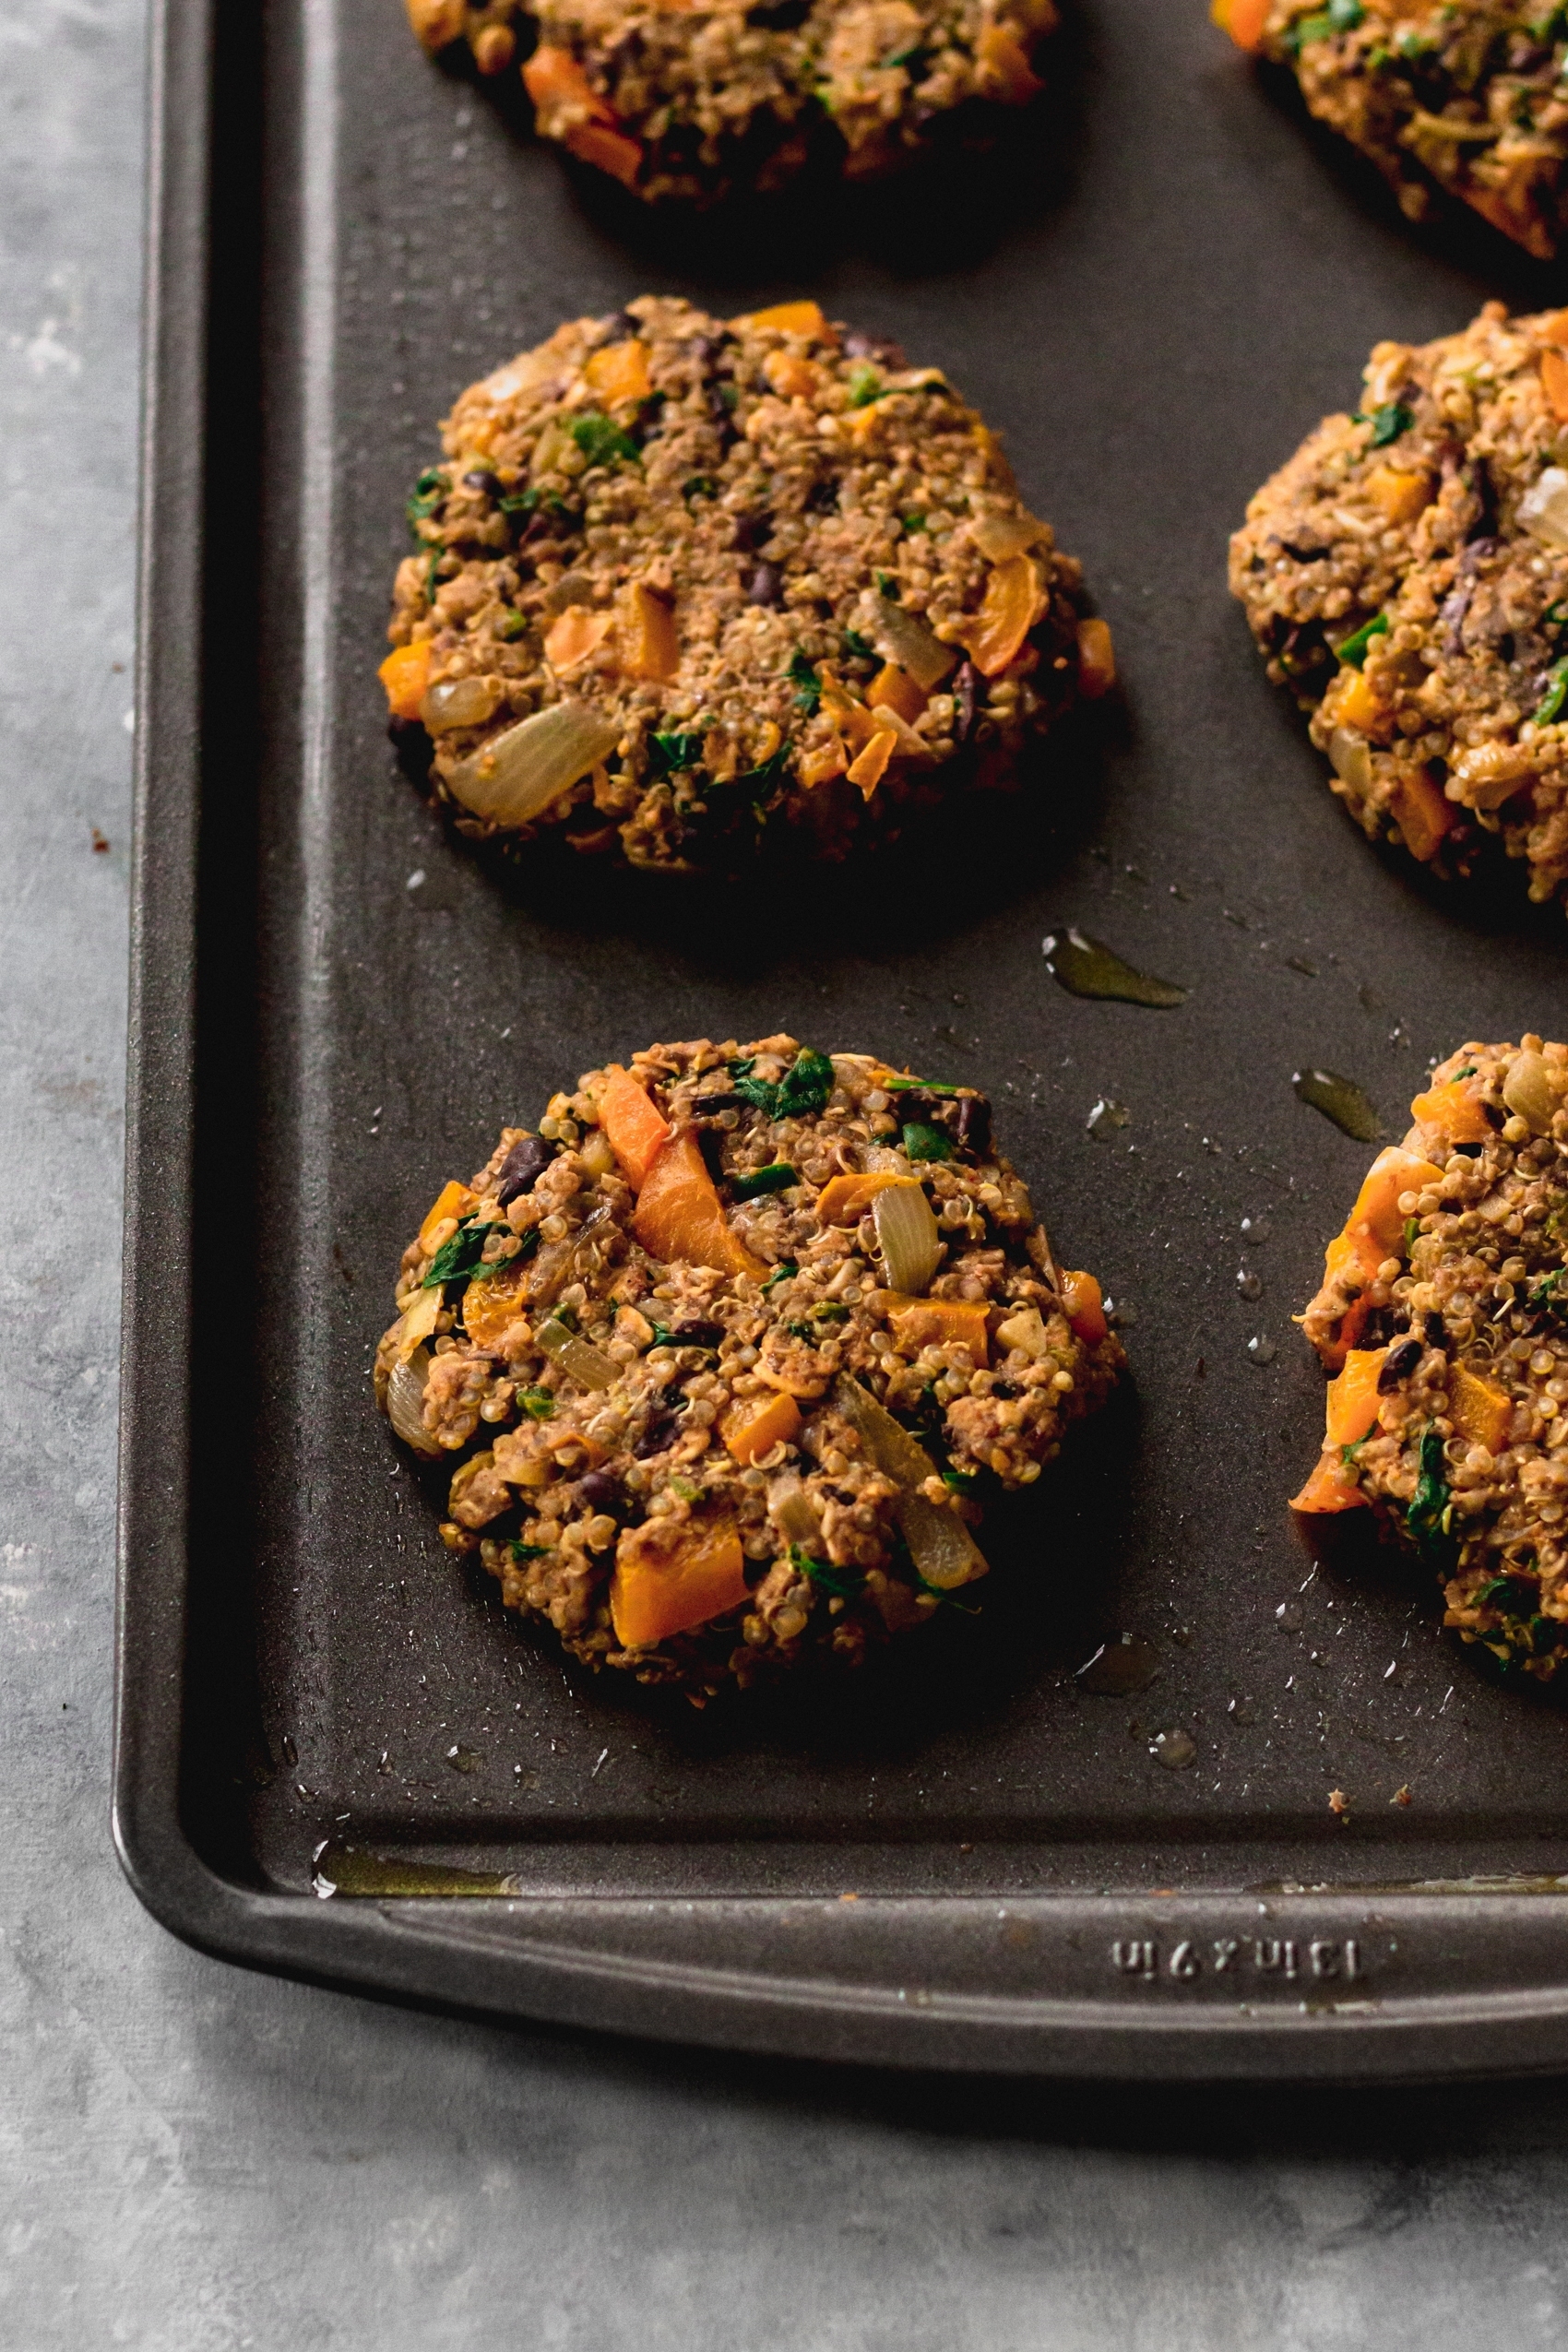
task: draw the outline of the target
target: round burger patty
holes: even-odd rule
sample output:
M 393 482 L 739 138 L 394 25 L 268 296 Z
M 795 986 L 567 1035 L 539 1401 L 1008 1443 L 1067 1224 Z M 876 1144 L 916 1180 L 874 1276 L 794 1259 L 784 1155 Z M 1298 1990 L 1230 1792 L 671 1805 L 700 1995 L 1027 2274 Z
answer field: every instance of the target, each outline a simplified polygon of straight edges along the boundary
M 1378 1156 L 1342 1232 L 1328 1248 L 1324 1282 L 1302 1324 L 1332 1377 L 1324 1455 L 1293 1508 L 1317 1514 L 1372 1504 L 1387 1533 L 1425 1559 L 1443 1581 L 1447 1623 L 1542 1680 L 1553 1676 L 1568 1651 L 1568 1046 L 1526 1035 L 1519 1044 L 1467 1045 L 1443 1063 L 1412 1106 L 1414 1123 L 1403 1144 Z
M 1440 872 L 1468 873 L 1487 832 L 1526 865 L 1532 899 L 1559 897 L 1568 878 L 1568 311 L 1513 318 L 1491 303 L 1466 331 L 1420 347 L 1384 342 L 1372 351 L 1359 410 L 1326 420 L 1255 497 L 1231 545 L 1230 579 L 1270 670 L 1312 711 L 1311 736 L 1332 762 L 1332 785 L 1372 838 L 1386 832 Z
M 1241 45 L 1292 70 L 1311 112 L 1368 156 L 1391 184 L 1402 209 L 1413 220 L 1425 218 L 1436 189 L 1457 197 L 1538 259 L 1555 256 L 1568 219 L 1568 29 L 1561 10 L 1541 0 L 1217 0 L 1215 14 Z
M 909 367 L 898 349 L 829 324 L 809 301 L 721 322 L 678 300 L 644 297 L 612 317 L 574 321 L 461 396 L 444 429 L 445 457 L 420 477 L 407 509 L 417 549 L 398 567 L 384 681 L 397 730 L 432 746 L 431 784 L 467 834 L 520 845 L 546 835 L 653 870 L 730 869 L 773 849 L 829 858 L 894 837 L 908 816 L 971 786 L 1007 781 L 1022 752 L 1081 697 L 1104 694 L 1114 679 L 1109 630 L 1083 613 L 1080 569 L 1021 501 L 995 436 L 935 368 Z
M 1058 22 L 1055 0 L 763 0 L 753 6 L 637 5 L 637 0 L 547 0 L 527 11 L 516 0 L 409 0 L 409 14 L 422 44 L 433 53 L 466 39 L 482 73 L 502 74 L 514 65 L 531 18 L 538 38 L 521 68 L 540 132 L 646 199 L 712 200 L 734 189 L 774 189 L 822 154 L 855 179 L 885 173 L 926 148 L 940 125 L 1025 104 L 1039 91 L 1039 51 Z
M 992 1146 L 987 1099 L 970 1089 L 914 1079 L 865 1054 L 823 1055 L 780 1035 L 752 1043 L 656 1045 L 554 1097 L 537 1134 L 508 1127 L 473 1183 L 448 1182 L 401 1259 L 396 1321 L 376 1354 L 376 1396 L 406 1445 L 455 1463 L 445 1540 L 481 1558 L 513 1609 L 548 1621 L 576 1657 L 704 1695 L 824 1655 L 857 1664 L 869 1645 L 921 1625 L 987 1569 L 973 1535 L 987 1488 L 1029 1486 L 1057 1454 L 1068 1424 L 1104 1402 L 1124 1360 L 1092 1276 L 1060 1269 L 1023 1184 Z

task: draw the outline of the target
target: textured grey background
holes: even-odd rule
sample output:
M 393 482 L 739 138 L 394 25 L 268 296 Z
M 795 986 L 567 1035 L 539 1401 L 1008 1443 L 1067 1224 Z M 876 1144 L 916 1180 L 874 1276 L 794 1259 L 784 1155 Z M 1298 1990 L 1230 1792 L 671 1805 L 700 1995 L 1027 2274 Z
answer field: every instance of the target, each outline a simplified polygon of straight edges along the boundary
M 141 137 L 142 15 L 134 0 L 0 0 L 0 757 L 5 827 L 0 861 L 0 2341 L 9 2352 L 219 2352 L 504 2346 L 680 2352 L 1197 2352 L 1568 2345 L 1568 2092 L 1550 2085 L 1352 2098 L 1092 2093 L 824 2075 L 438 2021 L 234 1972 L 180 1949 L 143 1915 L 117 1872 L 107 1833 L 112 1554 Z

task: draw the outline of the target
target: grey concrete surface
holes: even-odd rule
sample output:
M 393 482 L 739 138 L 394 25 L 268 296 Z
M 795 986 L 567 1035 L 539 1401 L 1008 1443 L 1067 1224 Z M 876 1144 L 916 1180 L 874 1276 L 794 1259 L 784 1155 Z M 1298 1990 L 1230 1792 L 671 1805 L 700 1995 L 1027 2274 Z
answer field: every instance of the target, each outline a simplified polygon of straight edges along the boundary
M 1555 2085 L 1363 2098 L 1144 2097 L 838 2076 L 448 2023 L 242 1974 L 182 1950 L 144 1916 L 116 1870 L 107 1829 L 112 1532 L 126 872 L 142 27 L 137 0 L 0 0 L 0 763 L 5 826 L 0 861 L 0 2343 L 13 2352 L 445 2351 L 479 2344 L 593 2352 L 1218 2352 L 1568 2345 L 1568 2094 Z

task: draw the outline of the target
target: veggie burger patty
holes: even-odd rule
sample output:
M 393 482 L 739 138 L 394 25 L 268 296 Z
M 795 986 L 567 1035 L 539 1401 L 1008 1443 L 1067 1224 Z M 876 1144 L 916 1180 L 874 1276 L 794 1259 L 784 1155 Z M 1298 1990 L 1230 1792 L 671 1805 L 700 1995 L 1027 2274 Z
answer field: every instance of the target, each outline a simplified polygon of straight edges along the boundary
M 1423 1556 L 1443 1580 L 1447 1623 L 1543 1680 L 1557 1672 L 1568 1643 L 1568 1046 L 1526 1035 L 1520 1044 L 1467 1045 L 1436 1070 L 1428 1091 L 1414 1100 L 1410 1134 L 1375 1160 L 1341 1233 L 1328 1247 L 1324 1284 L 1302 1317 L 1306 1335 L 1331 1372 L 1324 1454 L 1293 1508 L 1315 1515 L 1371 1504 L 1389 1535 Z
M 808 301 L 722 323 L 678 300 L 644 297 L 613 317 L 574 321 L 461 396 L 444 430 L 445 458 L 420 476 L 408 509 L 418 549 L 399 565 L 384 682 L 397 730 L 425 730 L 434 742 L 433 785 L 466 833 L 522 842 L 546 834 L 659 871 L 731 866 L 776 845 L 835 859 L 968 783 L 1004 781 L 1022 749 L 1077 699 L 1105 693 L 1114 677 L 1109 629 L 1082 612 L 1079 567 L 1022 504 L 994 435 L 934 368 L 910 368 L 897 347 L 832 327 Z
M 537 19 L 538 42 L 521 68 L 540 131 L 644 198 L 712 199 L 732 187 L 776 187 L 824 149 L 853 178 L 882 173 L 927 146 L 937 125 L 958 114 L 1027 103 L 1041 87 L 1035 69 L 1040 45 L 1058 22 L 1054 0 L 766 0 L 760 5 L 640 5 L 638 0 L 548 0 L 525 11 L 517 0 L 407 0 L 419 41 L 433 53 L 466 38 L 481 72 L 499 75 L 513 65 L 527 16 Z
M 1230 548 L 1230 579 L 1273 676 L 1312 710 L 1311 737 L 1333 763 L 1333 787 L 1373 839 L 1386 829 L 1421 861 L 1451 873 L 1467 871 L 1485 831 L 1527 864 L 1532 899 L 1558 897 L 1568 878 L 1568 311 L 1513 318 L 1493 303 L 1463 332 L 1419 348 L 1387 341 L 1373 349 L 1358 412 L 1329 417 L 1253 499 Z
M 1241 47 L 1291 69 L 1312 113 L 1367 155 L 1389 181 L 1407 216 L 1422 219 L 1436 187 L 1450 192 L 1539 259 L 1555 255 L 1568 215 L 1568 23 L 1550 0 L 1214 0 L 1213 13 Z
M 1057 1455 L 1066 1425 L 1105 1401 L 1124 1360 L 1091 1275 L 1060 1270 L 1022 1182 L 993 1147 L 985 1097 L 898 1074 L 866 1054 L 823 1055 L 778 1035 L 753 1044 L 658 1044 L 554 1097 L 537 1134 L 508 1127 L 473 1183 L 447 1182 L 401 1259 L 396 1321 L 375 1358 L 376 1396 L 399 1438 L 422 1455 L 458 1456 L 444 1537 L 452 1549 L 479 1551 L 510 1607 L 548 1620 L 576 1657 L 704 1695 L 825 1653 L 855 1664 L 871 1643 L 920 1625 L 987 1568 L 971 1533 L 987 1483 L 1023 1488 Z

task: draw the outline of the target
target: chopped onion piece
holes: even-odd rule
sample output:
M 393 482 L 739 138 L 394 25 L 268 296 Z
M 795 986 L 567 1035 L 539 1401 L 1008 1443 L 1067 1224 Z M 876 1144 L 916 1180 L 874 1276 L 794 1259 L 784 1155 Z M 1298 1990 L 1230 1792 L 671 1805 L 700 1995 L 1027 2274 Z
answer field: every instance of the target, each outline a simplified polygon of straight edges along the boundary
M 768 1491 L 768 1507 L 771 1517 L 791 1543 L 809 1548 L 820 1539 L 820 1527 L 817 1514 L 799 1476 L 790 1472 L 776 1479 Z
M 610 1388 L 618 1377 L 618 1367 L 600 1350 L 559 1322 L 552 1320 L 538 1327 L 535 1336 L 538 1346 L 566 1373 L 585 1387 L 599 1390 Z
M 1532 1051 L 1520 1051 L 1509 1070 L 1503 1085 L 1503 1099 L 1510 1111 L 1524 1119 L 1535 1134 L 1544 1134 L 1550 1127 L 1557 1106 L 1543 1057 Z
M 493 715 L 501 698 L 499 681 L 481 676 L 469 676 L 433 684 L 423 695 L 419 714 L 429 733 L 434 734 L 455 729 L 482 724 Z
M 551 706 L 502 732 L 454 767 L 445 778 L 452 792 L 471 813 L 498 825 L 515 828 L 531 822 L 567 789 L 605 757 L 619 739 L 619 729 L 580 702 L 569 699 Z
M 1543 471 L 1533 487 L 1520 500 L 1517 511 L 1518 521 L 1538 540 L 1554 551 L 1568 550 L 1568 472 L 1558 467 L 1551 467 Z
M 415 1451 L 427 1456 L 437 1456 L 442 1450 L 422 1423 L 422 1404 L 431 1359 L 428 1348 L 422 1346 L 410 1358 L 395 1366 L 388 1381 L 386 1409 L 396 1435 Z
M 942 1249 L 936 1219 L 922 1185 L 913 1179 L 883 1188 L 873 1198 L 873 1214 L 889 1288 L 909 1297 L 923 1296 L 937 1268 Z
M 443 1304 L 444 1291 L 442 1285 L 422 1289 L 412 1305 L 400 1317 L 398 1328 L 398 1355 L 399 1362 L 406 1362 L 421 1344 L 434 1336 Z
M 1371 792 L 1372 782 L 1370 750 L 1366 740 L 1344 727 L 1334 729 L 1328 746 L 1331 762 L 1340 779 L 1363 797 Z
M 949 674 L 959 658 L 957 651 L 939 640 L 923 620 L 885 598 L 868 599 L 861 610 L 867 633 L 882 654 L 901 668 L 923 688 L 932 689 Z
M 962 1519 L 952 1507 L 932 1503 L 919 1489 L 937 1472 L 929 1454 L 858 1381 L 841 1373 L 837 1384 L 837 1402 L 860 1436 L 874 1467 L 895 1480 L 901 1491 L 895 1507 L 899 1525 L 921 1581 L 939 1591 L 954 1589 L 988 1573 L 988 1564 Z
M 984 517 L 971 526 L 970 538 L 985 558 L 993 564 L 1003 562 L 1035 546 L 1047 536 L 1046 527 L 1027 512 L 1015 517 L 995 515 Z

